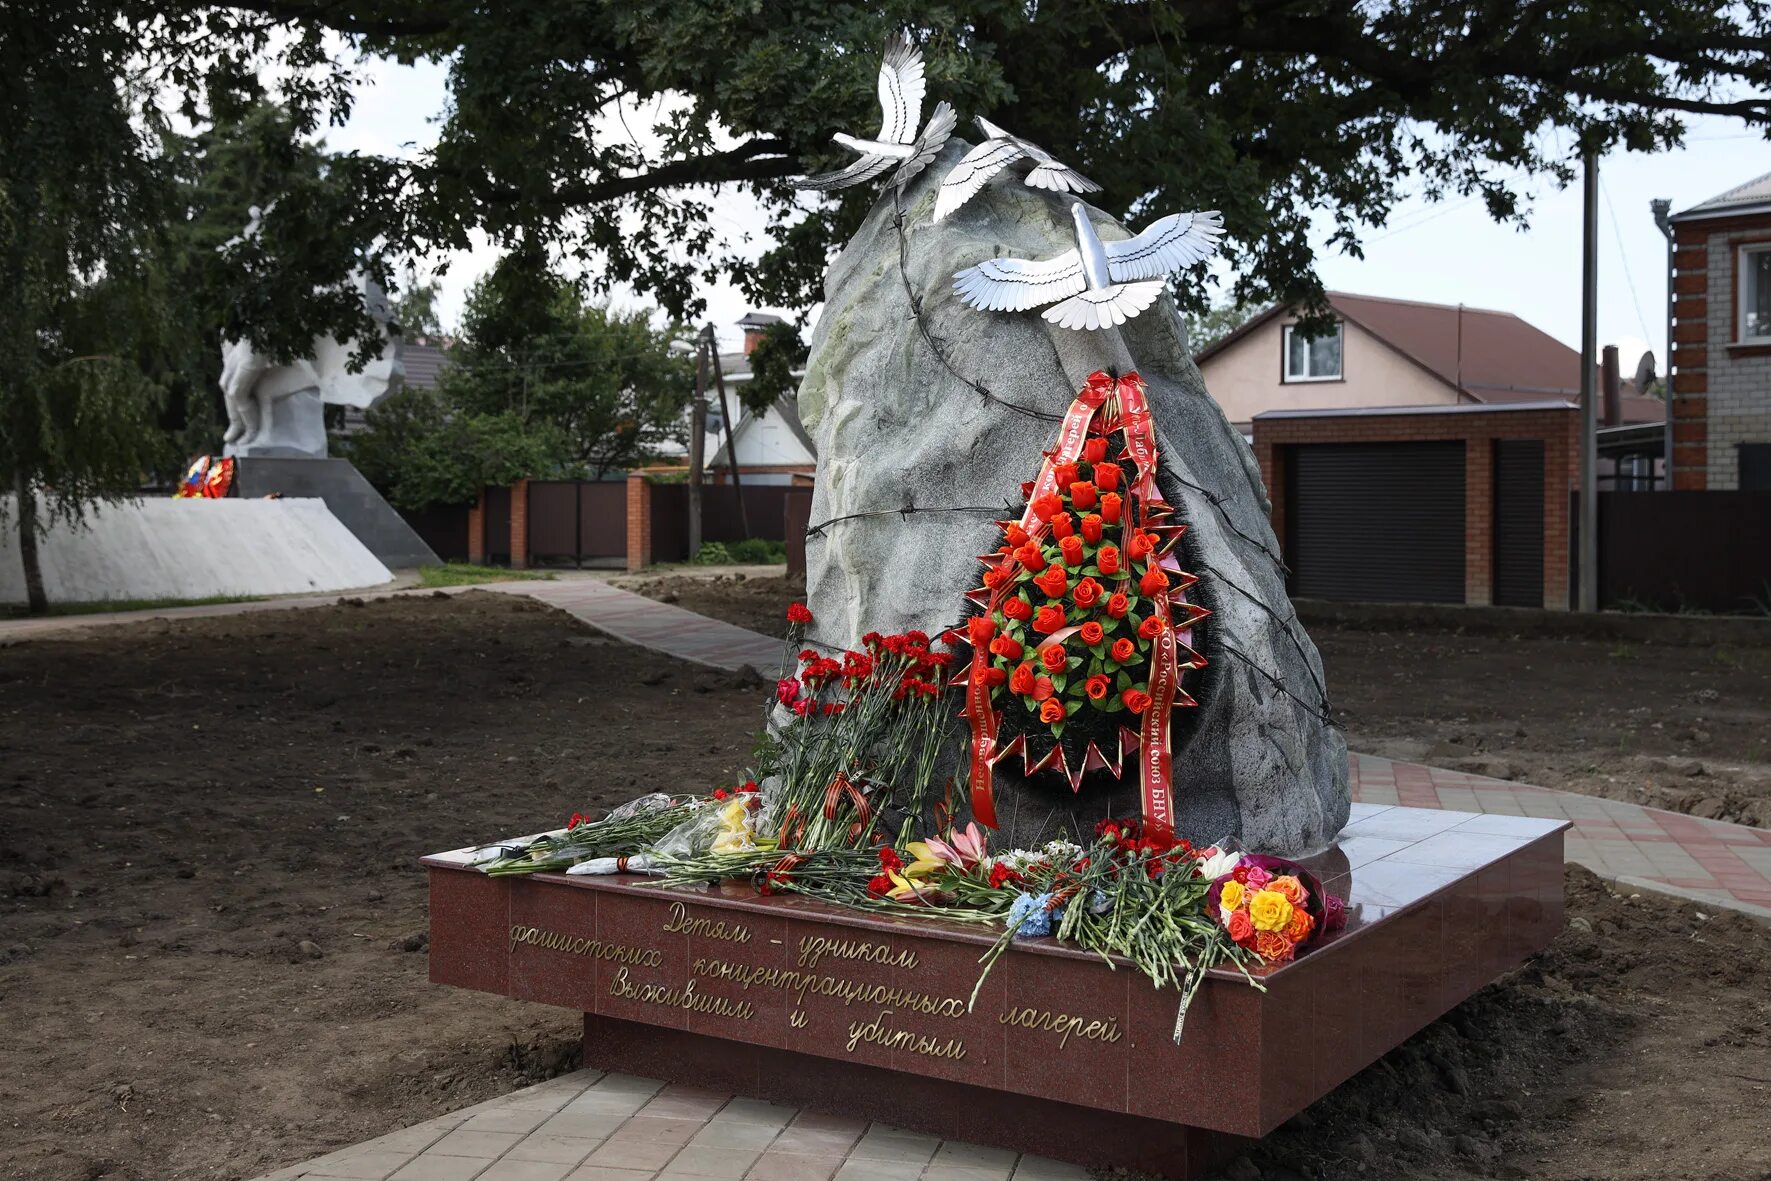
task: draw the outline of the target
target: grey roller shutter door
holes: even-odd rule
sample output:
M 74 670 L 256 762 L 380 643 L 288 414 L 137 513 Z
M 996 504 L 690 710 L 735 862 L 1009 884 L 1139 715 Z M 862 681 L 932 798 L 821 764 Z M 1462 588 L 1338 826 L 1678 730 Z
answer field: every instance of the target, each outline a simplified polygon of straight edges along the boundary
M 1544 558 L 1544 443 L 1540 440 L 1500 440 L 1494 444 L 1493 600 L 1497 605 L 1541 608 L 1543 604 Z
M 1456 442 L 1308 444 L 1294 446 L 1289 458 L 1286 559 L 1292 570 L 1292 594 L 1302 597 L 1355 601 L 1462 603 L 1465 595 L 1465 444 Z

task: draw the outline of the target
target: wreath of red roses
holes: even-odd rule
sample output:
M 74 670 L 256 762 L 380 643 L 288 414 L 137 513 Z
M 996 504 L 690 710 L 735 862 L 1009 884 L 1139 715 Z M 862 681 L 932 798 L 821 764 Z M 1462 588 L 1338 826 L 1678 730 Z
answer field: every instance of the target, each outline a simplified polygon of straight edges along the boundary
M 1121 775 L 1125 750 L 1138 750 L 1145 817 L 1162 826 L 1174 823 L 1170 730 L 1171 709 L 1197 704 L 1181 687 L 1182 675 L 1207 663 L 1191 646 L 1192 627 L 1210 612 L 1186 599 L 1198 577 L 1180 570 L 1175 548 L 1186 527 L 1170 521 L 1173 511 L 1156 489 L 1157 449 L 1144 384 L 1137 374 L 1094 373 L 1072 404 L 1036 480 L 1023 487 L 1028 502 L 1019 521 L 1002 521 L 1003 537 L 995 553 L 980 557 L 985 569 L 981 586 L 966 595 L 981 610 L 948 639 L 971 644 L 972 659 L 955 683 L 964 685 L 971 732 L 972 811 L 981 824 L 996 827 L 991 773 L 1001 759 L 1020 752 L 1025 775 L 1057 770 L 1079 791 L 1084 774 L 1098 769 Z M 1060 739 L 1084 711 L 1118 716 L 1110 755 L 1092 737 L 1073 766 Z M 1017 703 L 1034 722 L 1004 742 L 998 740 L 1006 706 Z M 1049 749 L 1035 749 L 1029 733 L 1050 740 Z

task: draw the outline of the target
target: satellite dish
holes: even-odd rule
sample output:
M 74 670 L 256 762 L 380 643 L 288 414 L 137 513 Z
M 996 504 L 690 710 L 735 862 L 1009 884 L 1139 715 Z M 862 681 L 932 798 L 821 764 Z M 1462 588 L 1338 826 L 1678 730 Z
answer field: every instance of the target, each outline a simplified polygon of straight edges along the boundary
M 1637 365 L 1634 377 L 1634 384 L 1637 395 L 1646 395 L 1657 379 L 1656 361 L 1654 353 L 1650 350 L 1643 353 Z

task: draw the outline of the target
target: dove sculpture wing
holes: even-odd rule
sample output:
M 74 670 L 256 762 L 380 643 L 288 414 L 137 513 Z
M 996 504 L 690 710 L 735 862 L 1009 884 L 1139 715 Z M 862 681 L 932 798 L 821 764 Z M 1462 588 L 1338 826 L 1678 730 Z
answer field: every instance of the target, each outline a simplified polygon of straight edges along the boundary
M 1019 145 L 1007 140 L 987 139 L 970 151 L 948 173 L 942 181 L 932 219 L 938 222 L 965 205 L 995 176 L 1008 165 L 1025 154 Z
M 920 134 L 916 133 L 926 89 L 923 56 L 902 32 L 887 41 L 878 78 L 878 98 L 881 109 L 881 124 L 877 139 L 868 140 L 838 132 L 834 141 L 858 154 L 858 159 L 843 169 L 802 178 L 793 184 L 800 189 L 828 190 L 846 188 L 869 179 L 896 165 L 891 182 L 900 186 L 919 173 L 939 153 L 954 129 L 955 117 L 948 103 L 939 103 Z
M 955 290 L 970 307 L 992 311 L 1025 311 L 1082 293 L 1086 286 L 1083 264 L 1079 252 L 1072 250 L 1047 260 L 1037 261 L 1013 258 L 992 258 L 959 272 L 955 277 Z
M 1224 229 L 1217 211 L 1172 215 L 1158 220 L 1139 235 L 1124 241 L 1105 243 L 1097 236 L 1082 202 L 1071 203 L 1075 249 L 1042 261 L 1007 258 L 990 258 L 955 274 L 955 291 L 966 305 L 985 311 L 1023 311 L 1041 307 L 1046 321 L 1071 329 L 1096 330 L 1117 326 L 1142 313 L 1160 297 L 1166 286 L 1166 274 L 1206 258 L 1216 250 Z
M 978 115 L 974 120 L 987 137 L 951 169 L 942 184 L 933 216 L 938 222 L 962 207 L 980 192 L 989 181 L 1009 165 L 1020 159 L 1031 159 L 1035 165 L 1022 182 L 1029 187 L 1059 192 L 1097 192 L 1100 186 L 1057 160 L 1032 141 L 1011 133 Z
M 920 119 L 926 86 L 923 57 L 902 32 L 888 41 L 878 78 L 878 95 L 882 113 L 882 121 L 878 139 L 887 143 L 911 143 Z
M 957 116 L 945 101 L 938 103 L 921 135 L 917 137 L 911 154 L 899 167 L 890 179 L 892 185 L 902 185 L 921 172 L 939 153 L 945 145 L 955 126 Z
M 1104 243 L 1108 272 L 1114 282 L 1124 282 L 1161 277 L 1208 257 L 1216 251 L 1223 233 L 1222 216 L 1217 210 L 1169 215 L 1160 219 L 1132 238 L 1123 241 Z

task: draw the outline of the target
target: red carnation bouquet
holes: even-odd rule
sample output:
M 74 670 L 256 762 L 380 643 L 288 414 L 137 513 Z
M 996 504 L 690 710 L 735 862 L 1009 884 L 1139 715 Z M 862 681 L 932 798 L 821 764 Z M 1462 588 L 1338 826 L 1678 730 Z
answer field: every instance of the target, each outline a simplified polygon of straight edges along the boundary
M 1183 674 L 1206 664 L 1192 646 L 1192 628 L 1208 612 L 1186 598 L 1198 579 L 1180 568 L 1175 548 L 1184 531 L 1156 487 L 1158 455 L 1143 381 L 1134 373 L 1117 377 L 1097 371 L 1073 402 L 1036 479 L 1022 487 L 1028 501 L 1019 520 L 1003 521 L 1001 544 L 984 562 L 982 585 L 967 596 L 980 611 L 949 639 L 971 643 L 972 659 L 958 681 L 967 685 L 966 716 L 971 723 L 973 812 L 982 823 L 995 826 L 991 771 L 1000 760 L 1018 752 L 1026 775 L 1056 770 L 1079 791 L 1083 776 L 1095 770 L 1122 775 L 1124 750 L 1138 749 L 1145 816 L 1159 825 L 1173 825 L 1169 717 L 1172 708 L 1196 704 L 1182 686 Z

